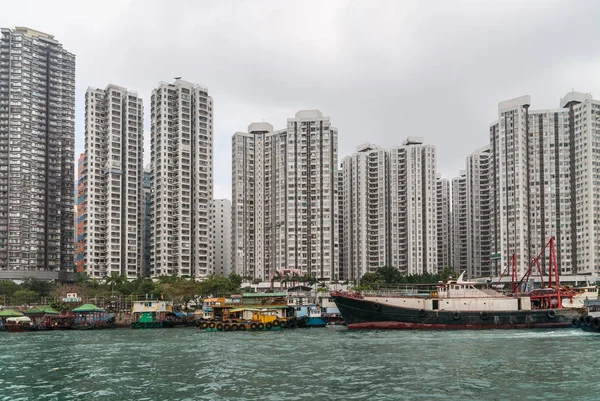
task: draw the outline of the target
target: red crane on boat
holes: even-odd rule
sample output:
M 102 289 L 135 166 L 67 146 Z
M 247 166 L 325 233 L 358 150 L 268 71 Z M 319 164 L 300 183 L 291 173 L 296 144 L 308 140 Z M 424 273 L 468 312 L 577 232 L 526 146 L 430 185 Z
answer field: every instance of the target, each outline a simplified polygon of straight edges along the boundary
M 511 290 L 513 294 L 519 294 L 519 289 L 523 283 L 528 281 L 536 266 L 541 280 L 541 288 L 532 290 L 528 294 L 533 304 L 540 309 L 562 308 L 562 298 L 571 298 L 575 295 L 574 291 L 561 287 L 559 277 L 559 268 L 557 264 L 555 237 L 551 237 L 539 254 L 531 261 L 528 269 L 522 278 L 518 281 L 517 260 L 517 255 L 513 254 L 508 263 L 507 270 L 511 271 L 512 281 Z M 547 250 L 549 250 L 548 277 L 547 287 L 544 282 L 544 273 L 540 262 L 544 259 Z M 504 270 L 498 282 L 498 284 L 504 275 Z

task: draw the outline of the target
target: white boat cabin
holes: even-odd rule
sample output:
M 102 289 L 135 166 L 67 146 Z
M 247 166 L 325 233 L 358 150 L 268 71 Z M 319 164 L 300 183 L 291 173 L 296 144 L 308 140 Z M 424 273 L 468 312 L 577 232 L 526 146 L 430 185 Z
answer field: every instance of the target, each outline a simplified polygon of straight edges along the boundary
M 158 300 L 145 300 L 143 301 L 137 301 L 133 302 L 132 312 L 136 313 L 153 312 L 171 312 L 173 309 L 173 303 L 168 301 Z
M 531 300 L 528 296 L 509 297 L 491 289 L 475 287 L 479 284 L 463 280 L 464 273 L 463 272 L 457 280 L 450 280 L 445 284 L 439 285 L 435 291 L 426 296 L 397 295 L 393 296 L 375 295 L 365 296 L 365 299 L 374 302 L 413 309 L 436 310 L 469 311 L 506 311 L 531 310 Z

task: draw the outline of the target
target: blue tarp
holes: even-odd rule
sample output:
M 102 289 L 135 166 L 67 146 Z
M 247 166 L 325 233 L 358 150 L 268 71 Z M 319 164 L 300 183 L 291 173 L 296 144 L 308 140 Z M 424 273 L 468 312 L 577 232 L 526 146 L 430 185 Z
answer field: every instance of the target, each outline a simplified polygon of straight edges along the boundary
M 187 317 L 187 314 L 185 313 L 180 312 L 176 312 L 175 315 L 178 317 Z

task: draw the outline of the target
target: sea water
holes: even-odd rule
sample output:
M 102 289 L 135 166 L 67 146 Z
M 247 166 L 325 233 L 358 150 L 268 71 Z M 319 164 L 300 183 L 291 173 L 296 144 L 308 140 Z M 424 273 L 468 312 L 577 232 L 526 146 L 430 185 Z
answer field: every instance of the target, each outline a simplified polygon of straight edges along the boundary
M 432 332 L 406 331 L 348 331 L 344 329 L 303 329 L 274 332 L 232 332 L 208 333 L 194 328 L 176 329 L 0 333 L 0 400 L 361 400 L 600 400 L 600 334 L 583 332 L 575 329 L 539 330 Z

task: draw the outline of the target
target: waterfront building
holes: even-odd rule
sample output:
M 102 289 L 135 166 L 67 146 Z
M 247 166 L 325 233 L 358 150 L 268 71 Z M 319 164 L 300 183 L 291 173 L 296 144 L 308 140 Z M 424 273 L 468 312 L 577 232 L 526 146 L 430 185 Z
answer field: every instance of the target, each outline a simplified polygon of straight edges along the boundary
M 213 101 L 205 87 L 176 78 L 173 84 L 162 82 L 151 94 L 151 160 L 154 183 L 154 189 L 152 193 L 151 256 L 151 276 L 168 275 L 206 277 L 211 274 L 210 261 L 210 206 L 213 196 Z
M 390 214 L 391 218 L 390 231 L 391 252 L 390 257 L 391 264 L 405 274 L 422 274 L 426 272 L 434 274 L 438 273 L 437 232 L 436 178 L 435 146 L 423 144 L 423 138 L 409 137 L 401 146 L 393 147 L 390 151 Z
M 142 274 L 145 276 L 150 276 L 151 272 L 151 225 L 152 221 L 151 204 L 153 177 L 150 163 L 143 169 L 142 194 L 141 202 L 142 224 L 141 230 L 142 236 L 142 249 L 143 261 Z
M 535 257 L 552 235 L 556 237 L 558 264 L 564 274 L 598 274 L 600 256 L 594 250 L 600 246 L 600 220 L 593 218 L 600 210 L 600 178 L 595 163 L 596 156 L 600 151 L 600 103 L 588 94 L 571 92 L 561 99 L 559 109 L 530 111 L 531 100 L 528 95 L 499 103 L 498 120 L 490 126 L 490 140 L 492 161 L 493 233 L 498 239 L 494 246 L 501 257 L 500 266 L 505 266 L 513 253 L 517 253 L 519 272 L 523 272 L 528 268 L 529 260 Z
M 379 267 L 390 265 L 390 226 L 389 205 L 390 201 L 389 178 L 389 152 L 373 144 L 367 143 L 357 147 L 357 152 L 343 159 L 342 180 L 339 189 L 344 199 L 341 217 L 343 223 L 342 246 L 345 272 L 344 278 L 351 280 L 360 279 L 366 272 L 373 272 Z
M 452 230 L 451 209 L 450 182 L 447 178 L 442 178 L 440 174 L 436 175 L 436 194 L 437 232 L 438 272 L 446 268 L 452 266 Z
M 110 84 L 104 89 L 88 88 L 85 97 L 85 154 L 83 171 L 85 175 L 84 195 L 86 202 L 86 215 L 83 223 L 84 241 L 84 256 L 80 261 L 89 277 L 100 278 L 116 274 L 132 279 L 143 274 L 142 239 L 142 216 L 140 208 L 142 197 L 143 129 L 143 107 L 142 100 L 136 93 L 116 85 Z
M 272 125 L 267 123 L 252 123 L 246 133 L 239 132 L 233 135 L 232 195 L 233 255 L 235 272 L 250 280 L 270 280 L 277 270 L 292 269 L 324 279 L 335 277 L 339 263 L 338 252 L 337 133 L 337 129 L 331 126 L 330 119 L 317 110 L 302 110 L 288 120 L 286 129 L 274 131 Z
M 74 269 L 74 187 L 74 158 L 75 56 L 69 52 L 51 35 L 23 27 L 17 27 L 13 29 L 0 28 L 0 279 L 22 279 L 26 277 L 50 280 L 65 280 Z
M 212 233 L 211 238 L 212 242 L 211 253 L 212 253 L 211 268 L 214 274 L 220 276 L 228 276 L 232 271 L 232 224 L 231 213 L 232 209 L 230 200 L 226 199 L 214 199 L 211 205 L 211 227 Z

